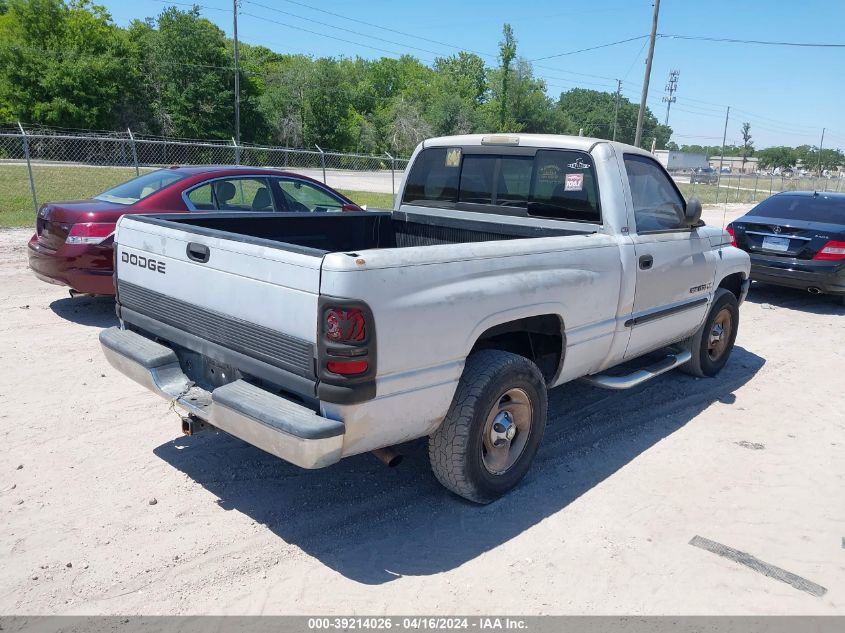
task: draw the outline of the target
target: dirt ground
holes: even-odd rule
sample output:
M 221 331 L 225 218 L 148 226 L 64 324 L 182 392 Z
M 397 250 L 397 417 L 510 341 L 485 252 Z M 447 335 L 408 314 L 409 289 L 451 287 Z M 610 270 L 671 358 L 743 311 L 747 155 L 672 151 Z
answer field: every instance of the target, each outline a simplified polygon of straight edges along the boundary
M 351 458 L 322 471 L 302 471 L 222 433 L 181 437 L 178 417 L 165 402 L 116 372 L 104 361 L 96 338 L 101 328 L 116 324 L 112 302 L 104 299 L 69 298 L 65 289 L 37 281 L 25 267 L 26 230 L 0 233 L 0 614 L 712 614 L 845 614 L 845 308 L 826 297 L 755 285 L 742 311 L 735 355 L 718 378 L 697 380 L 674 371 L 631 392 L 606 392 L 575 383 L 553 390 L 545 442 L 525 483 L 507 497 L 487 507 L 472 506 L 443 491 L 429 471 L 424 441 L 404 445 L 405 463 L 390 471 L 368 454 Z M 732 547 L 824 587 L 820 597 L 688 543 L 697 535 Z M 721 225 L 722 209 L 707 214 L 707 219 Z

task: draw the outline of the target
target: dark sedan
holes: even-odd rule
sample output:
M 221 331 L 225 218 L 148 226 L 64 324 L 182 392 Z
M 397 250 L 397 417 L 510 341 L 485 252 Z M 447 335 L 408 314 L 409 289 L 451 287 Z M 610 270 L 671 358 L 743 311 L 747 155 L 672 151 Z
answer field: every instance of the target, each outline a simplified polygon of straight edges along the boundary
M 736 246 L 748 252 L 751 258 L 751 278 L 757 281 L 806 290 L 815 294 L 827 294 L 839 296 L 845 304 L 845 194 L 795 191 L 779 193 L 766 199 L 744 216 L 731 223 L 726 229 L 733 237 Z
M 88 294 L 113 295 L 113 235 L 117 221 L 123 214 L 180 213 L 193 211 L 296 212 L 331 211 L 361 211 L 359 207 L 345 196 L 315 180 L 289 172 L 262 168 L 206 166 L 202 167 L 172 167 L 145 174 L 87 200 L 47 203 L 42 206 L 37 217 L 37 229 L 29 243 L 29 266 L 39 278 L 50 283 L 69 286 L 72 291 Z
M 719 180 L 719 177 L 716 171 L 710 167 L 705 167 L 701 168 L 698 168 L 692 171 L 690 177 L 690 184 L 702 183 L 703 184 L 717 184 Z

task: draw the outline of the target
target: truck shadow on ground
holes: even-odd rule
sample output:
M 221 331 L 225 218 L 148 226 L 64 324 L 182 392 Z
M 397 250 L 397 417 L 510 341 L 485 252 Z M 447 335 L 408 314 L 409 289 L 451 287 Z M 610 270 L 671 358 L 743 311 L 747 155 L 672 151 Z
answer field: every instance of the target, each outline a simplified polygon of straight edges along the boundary
M 516 490 L 492 505 L 480 506 L 463 501 L 441 487 L 429 470 L 425 440 L 403 444 L 404 463 L 390 470 L 370 455 L 358 455 L 319 471 L 303 471 L 223 433 L 206 433 L 169 442 L 158 447 L 154 453 L 219 497 L 219 506 L 243 513 L 344 576 L 365 584 L 382 584 L 405 575 L 429 575 L 453 569 L 504 543 L 561 510 L 668 435 L 676 431 L 713 403 L 734 404 L 733 392 L 752 379 L 766 361 L 762 358 L 737 346 L 728 365 L 716 379 L 696 379 L 674 371 L 629 392 L 604 391 L 576 382 L 551 391 L 549 420 L 541 449 L 527 478 Z
M 821 315 L 834 315 L 845 316 L 845 307 L 842 303 L 840 297 L 828 295 L 814 295 L 804 290 L 771 285 L 756 282 L 752 284 L 747 298 L 748 302 L 776 309 L 787 309 Z
M 104 328 L 118 325 L 118 320 L 115 311 L 115 302 L 113 297 L 103 296 L 81 296 L 75 298 L 67 297 L 51 302 L 49 307 L 55 314 L 61 318 L 74 323 L 86 326 Z

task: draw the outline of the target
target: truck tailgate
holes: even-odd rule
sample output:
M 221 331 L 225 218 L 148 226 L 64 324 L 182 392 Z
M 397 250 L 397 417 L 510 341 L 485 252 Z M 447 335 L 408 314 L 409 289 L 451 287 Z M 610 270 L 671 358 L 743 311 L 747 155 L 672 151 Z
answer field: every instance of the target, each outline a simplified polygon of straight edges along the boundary
M 137 313 L 205 340 L 276 366 L 305 378 L 313 378 L 316 339 L 321 257 L 285 249 L 262 240 L 244 240 L 235 234 L 230 237 L 211 236 L 184 224 L 167 226 L 125 216 L 118 223 L 115 243 L 117 297 L 123 318 L 131 322 L 133 314 Z

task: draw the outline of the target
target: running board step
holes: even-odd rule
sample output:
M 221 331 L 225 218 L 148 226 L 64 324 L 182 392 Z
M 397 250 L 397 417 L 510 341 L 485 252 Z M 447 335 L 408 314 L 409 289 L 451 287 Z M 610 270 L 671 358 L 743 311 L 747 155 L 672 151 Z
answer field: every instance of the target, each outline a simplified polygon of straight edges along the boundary
M 582 377 L 582 380 L 596 387 L 615 390 L 626 390 L 637 386 L 690 361 L 692 354 L 688 351 L 684 351 L 668 356 L 652 366 L 638 370 L 626 375 L 616 376 L 601 374 Z

